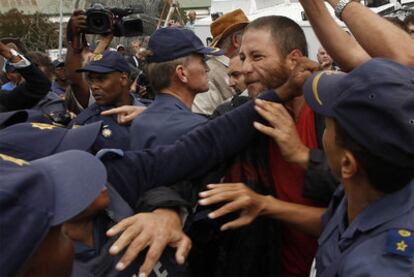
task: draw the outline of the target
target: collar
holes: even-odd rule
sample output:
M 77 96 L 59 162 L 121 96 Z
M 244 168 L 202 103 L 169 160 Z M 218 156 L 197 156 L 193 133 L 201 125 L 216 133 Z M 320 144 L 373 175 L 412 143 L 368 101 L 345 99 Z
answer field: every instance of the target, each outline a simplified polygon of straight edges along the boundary
M 246 89 L 240 94 L 238 95 L 243 96 L 249 97 L 248 90 Z
M 136 96 L 130 93 L 130 95 L 131 101 L 133 106 L 145 106 L 142 102 L 141 104 L 139 97 Z
M 228 67 L 229 65 L 230 60 L 227 56 L 223 55 L 219 56 L 214 56 L 209 59 L 214 60 L 215 60 L 219 62 L 225 66 Z
M 160 93 L 156 95 L 154 102 L 154 105 L 156 102 L 160 102 L 165 103 L 168 105 L 174 105 L 180 109 L 181 110 L 186 110 L 191 112 L 191 110 L 182 102 L 175 96 L 170 94 L 160 92 Z
M 98 105 L 95 103 L 92 105 L 95 106 L 96 111 L 99 112 L 105 111 L 111 109 L 116 107 L 113 105 Z M 140 102 L 138 97 L 134 96 L 133 94 L 129 93 L 129 96 L 131 101 L 131 105 L 136 106 L 146 106 Z
M 348 227 L 345 231 L 343 235 L 344 238 L 353 237 L 356 232 L 367 232 L 396 218 L 412 209 L 414 206 L 414 179 L 407 186 L 400 190 L 391 194 L 386 195 L 370 205 L 362 211 Z M 343 202 L 345 209 L 346 213 L 347 202 Z

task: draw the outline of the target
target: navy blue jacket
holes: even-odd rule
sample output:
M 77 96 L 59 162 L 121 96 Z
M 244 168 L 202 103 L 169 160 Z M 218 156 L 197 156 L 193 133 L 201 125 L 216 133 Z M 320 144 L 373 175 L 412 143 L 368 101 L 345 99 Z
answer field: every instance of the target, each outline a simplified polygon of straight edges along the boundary
M 160 92 L 156 97 L 152 104 L 134 120 L 131 126 L 131 149 L 136 150 L 148 148 L 158 145 L 164 145 L 173 143 L 184 134 L 187 133 L 196 127 L 207 122 L 208 121 L 207 117 L 194 113 L 189 109 L 178 99 L 174 96 Z
M 391 194 L 387 194 L 367 207 L 347 226 L 344 221 L 347 213 L 347 198 L 341 185 L 335 193 L 330 206 L 323 217 L 324 230 L 318 240 L 319 246 L 316 258 L 316 264 L 317 276 L 414 276 L 414 181 L 411 181 L 407 186 L 400 190 Z
M 130 143 L 130 126 L 120 125 L 118 124 L 116 115 L 108 116 L 104 116 L 100 113 L 115 107 L 110 105 L 108 106 L 98 105 L 95 103 L 80 113 L 69 125 L 71 127 L 76 127 L 76 125 L 84 125 L 92 123 L 99 121 L 103 122 L 102 126 L 103 126 L 101 134 L 97 139 L 92 149 L 92 152 L 95 153 L 104 148 L 114 148 L 126 150 L 129 149 Z M 135 97 L 131 96 L 134 105 L 139 106 L 145 106 L 138 101 Z

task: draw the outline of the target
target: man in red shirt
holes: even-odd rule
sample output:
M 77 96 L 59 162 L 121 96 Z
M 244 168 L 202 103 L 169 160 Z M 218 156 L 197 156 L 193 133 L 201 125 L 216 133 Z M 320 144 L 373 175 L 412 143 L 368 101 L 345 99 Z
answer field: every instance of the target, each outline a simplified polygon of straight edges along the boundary
M 272 112 L 277 119 L 272 125 L 277 125 L 277 132 L 269 142 L 268 151 L 268 161 L 276 196 L 278 200 L 309 206 L 318 206 L 318 202 L 304 195 L 306 181 L 316 177 L 310 171 L 315 158 L 319 157 L 319 161 L 323 162 L 323 152 L 319 149 L 320 145 L 315 124 L 315 115 L 305 103 L 300 87 L 296 92 L 291 92 L 293 97 L 282 105 L 274 103 Z M 287 81 L 297 63 L 307 55 L 307 45 L 303 31 L 295 22 L 285 17 L 277 16 L 269 16 L 255 20 L 248 25 L 243 36 L 240 52 L 247 89 L 251 92 L 277 88 Z M 216 218 L 235 210 L 242 209 L 240 217 L 223 225 L 221 230 L 232 229 L 251 223 L 261 212 L 265 196 L 255 193 L 243 184 L 232 184 L 209 185 L 209 190 L 199 194 L 203 199 L 198 202 L 202 205 L 208 205 L 221 202 L 229 202 L 217 210 L 209 214 L 209 218 Z M 282 276 L 308 276 L 311 265 L 317 247 L 316 239 L 285 223 L 282 227 Z M 269 111 L 262 110 L 259 105 L 258 111 L 266 115 Z M 318 212 L 323 209 L 309 207 L 311 214 L 315 208 Z M 256 124 L 257 129 L 262 130 L 264 126 Z M 325 179 L 319 176 L 315 179 Z

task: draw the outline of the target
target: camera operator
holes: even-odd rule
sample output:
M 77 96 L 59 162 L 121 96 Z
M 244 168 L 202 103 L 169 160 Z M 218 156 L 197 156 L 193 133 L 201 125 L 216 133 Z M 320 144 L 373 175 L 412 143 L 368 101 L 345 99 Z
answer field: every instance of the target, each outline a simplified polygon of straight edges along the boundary
M 0 42 L 0 55 L 8 61 L 22 76 L 26 81 L 10 91 L 1 91 L 0 96 L 0 112 L 21 109 L 27 109 L 31 108 L 39 102 L 49 91 L 51 84 L 47 77 L 34 65 L 30 63 L 30 61 L 13 49 Z
M 68 47 L 65 64 L 67 76 L 69 82 L 71 91 L 66 96 L 69 103 L 68 104 L 73 112 L 78 113 L 94 103 L 94 101 L 88 85 L 82 74 L 75 72 L 87 63 L 87 56 L 91 56 L 93 54 L 88 46 L 84 32 L 86 28 L 86 16 L 84 10 L 75 10 L 70 19 L 67 26 L 67 41 Z M 109 41 L 103 38 L 99 43 L 97 48 L 94 52 L 98 54 L 102 47 L 103 49 L 101 52 L 110 44 L 112 38 L 111 36 Z

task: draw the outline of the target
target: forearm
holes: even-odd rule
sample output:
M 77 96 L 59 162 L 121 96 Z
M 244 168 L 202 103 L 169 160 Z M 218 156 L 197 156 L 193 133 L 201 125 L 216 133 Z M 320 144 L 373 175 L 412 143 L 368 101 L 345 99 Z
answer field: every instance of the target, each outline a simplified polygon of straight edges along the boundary
M 324 208 L 320 208 L 302 205 L 283 201 L 276 199 L 269 195 L 267 196 L 263 196 L 263 207 L 260 215 L 268 216 L 283 222 L 292 226 L 310 235 L 317 237 L 319 236 L 322 230 L 322 216 L 325 210 Z
M 114 184 L 119 183 L 124 195 L 135 195 L 135 200 L 149 189 L 159 186 L 171 185 L 178 181 L 202 175 L 210 169 L 233 156 L 250 142 L 256 133 L 252 121 L 264 121 L 254 109 L 254 103 L 250 101 L 229 113 L 210 121 L 184 136 L 172 145 L 164 146 L 144 151 L 126 151 L 122 158 L 106 160 L 109 180 Z M 268 100 L 276 101 L 279 99 L 274 92 L 267 92 Z
M 318 0 L 311 1 L 305 0 L 300 0 L 301 3 L 318 38 L 323 46 L 343 71 L 349 71 L 361 64 L 370 59 L 370 57 L 367 53 L 358 43 L 354 38 L 349 35 L 337 24 L 325 5 L 324 1 Z
M 2 91 L 0 95 L 0 102 L 3 107 L 7 110 L 23 109 L 27 109 L 31 108 L 39 102 L 42 98 L 46 96 L 50 89 L 51 84 L 47 77 L 34 65 L 29 65 L 28 67 L 17 69 L 20 74 L 25 78 L 25 82 L 14 89 L 15 90 L 4 92 Z
M 82 55 L 82 47 L 79 36 L 74 36 L 70 45 L 67 52 L 65 65 L 66 73 L 68 79 L 71 85 L 72 90 L 77 101 L 85 108 L 88 106 L 90 96 L 89 87 L 86 81 L 83 77 L 82 73 L 75 72 L 82 67 L 83 58 Z
M 414 43 L 410 36 L 403 30 L 373 12 L 368 8 L 357 2 L 352 2 L 346 6 L 342 14 L 342 18 L 359 43 L 371 57 L 381 57 L 391 59 L 406 65 L 413 66 L 414 64 Z M 330 0 L 329 3 L 333 6 L 337 5 L 338 0 Z
M 105 35 L 107 36 L 102 37 L 94 51 L 94 54 L 101 54 L 109 47 L 111 42 L 112 42 L 113 35 L 111 34 L 109 35 Z

